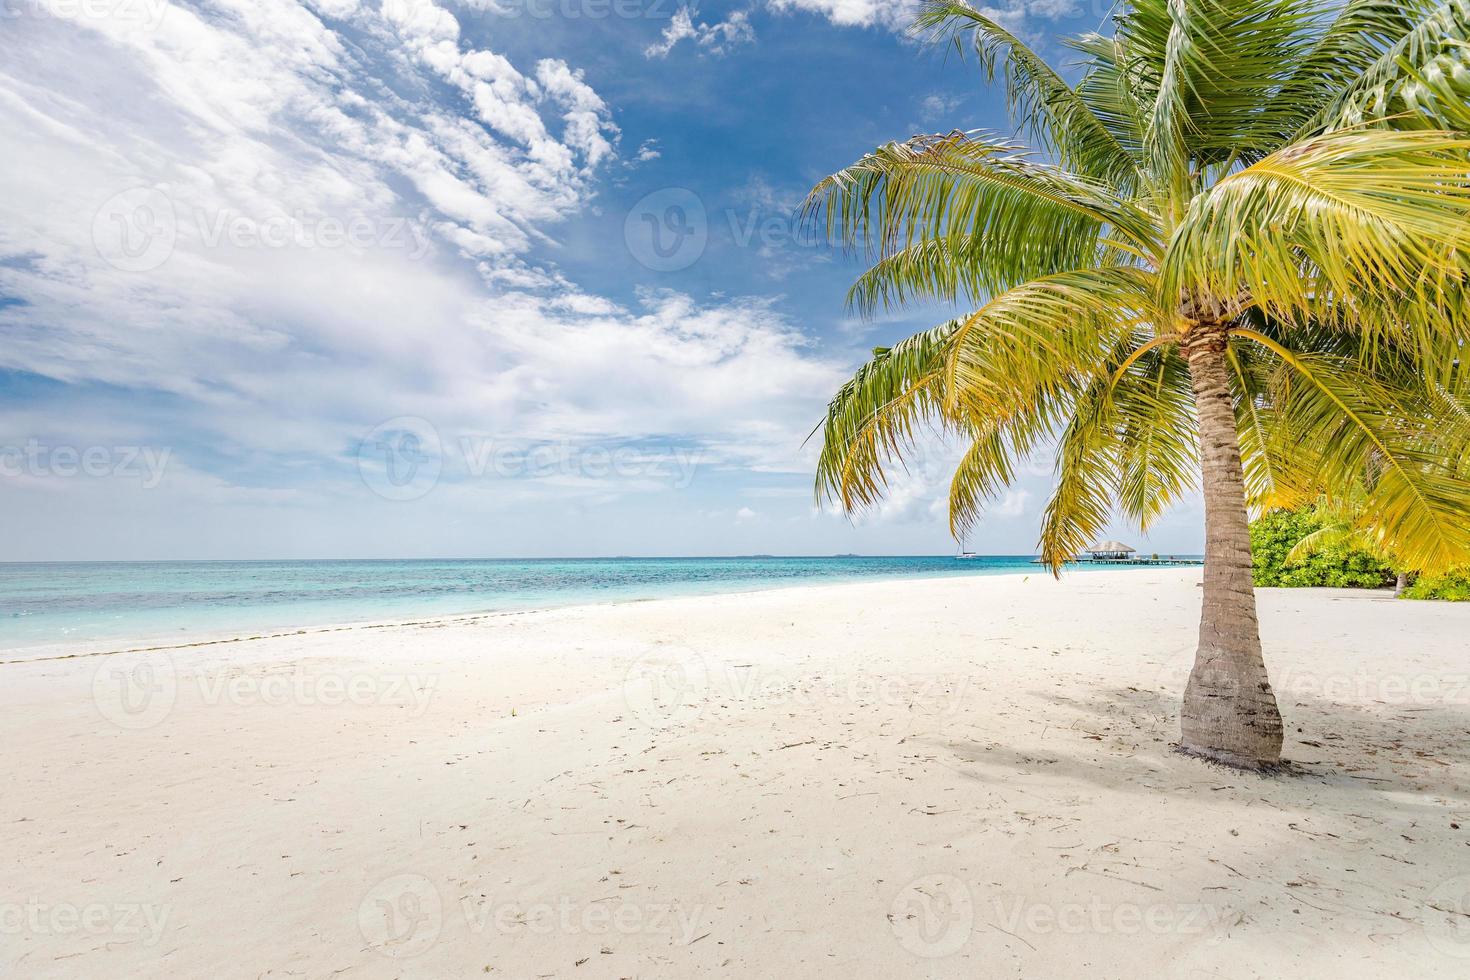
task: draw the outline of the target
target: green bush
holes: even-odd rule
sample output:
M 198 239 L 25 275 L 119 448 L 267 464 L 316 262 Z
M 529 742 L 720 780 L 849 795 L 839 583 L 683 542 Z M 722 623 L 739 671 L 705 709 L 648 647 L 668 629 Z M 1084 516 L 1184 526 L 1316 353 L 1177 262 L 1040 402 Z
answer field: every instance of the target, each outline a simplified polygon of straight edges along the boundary
M 1294 511 L 1273 511 L 1252 523 L 1250 529 L 1255 585 L 1259 587 L 1325 587 L 1378 588 L 1393 582 L 1395 576 L 1387 567 L 1365 552 L 1343 548 L 1327 548 L 1289 566 L 1285 562 L 1286 555 L 1301 539 L 1321 527 L 1321 522 L 1311 508 Z
M 1458 601 L 1470 601 L 1470 566 L 1461 566 L 1441 575 L 1433 576 L 1421 576 L 1403 593 L 1403 598 L 1412 599 Z

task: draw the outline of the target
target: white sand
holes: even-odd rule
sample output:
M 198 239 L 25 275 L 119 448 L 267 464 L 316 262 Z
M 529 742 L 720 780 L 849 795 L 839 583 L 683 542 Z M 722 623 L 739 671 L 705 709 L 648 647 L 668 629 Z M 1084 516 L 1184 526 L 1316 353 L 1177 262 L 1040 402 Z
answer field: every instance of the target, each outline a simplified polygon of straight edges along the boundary
M 840 585 L 296 635 L 178 651 L 0 665 L 0 977 L 991 977 L 1470 977 L 1470 655 L 1470 607 L 1400 602 L 1369 594 L 1263 591 L 1265 647 L 1289 724 L 1288 753 L 1306 774 L 1274 780 L 1222 771 L 1170 752 L 1199 599 L 1196 571 L 1078 573 L 1059 584 L 1041 576 Z

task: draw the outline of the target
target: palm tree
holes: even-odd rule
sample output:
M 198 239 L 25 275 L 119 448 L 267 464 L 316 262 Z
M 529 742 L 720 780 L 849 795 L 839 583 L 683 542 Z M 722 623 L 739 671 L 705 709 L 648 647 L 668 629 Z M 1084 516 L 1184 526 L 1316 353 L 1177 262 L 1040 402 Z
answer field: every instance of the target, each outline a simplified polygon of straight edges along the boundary
M 967 444 L 949 492 L 952 532 L 963 534 L 1013 478 L 1017 461 L 1055 444 L 1057 484 L 1043 516 L 1040 549 L 1055 573 L 1104 527 L 1115 507 L 1143 529 L 1203 477 L 1207 556 L 1198 649 L 1181 713 L 1181 750 L 1247 768 L 1279 762 L 1283 723 L 1263 662 L 1251 576 L 1247 508 L 1295 504 L 1374 470 L 1362 504 L 1378 525 L 1391 527 L 1418 568 L 1446 567 L 1470 554 L 1470 488 L 1418 426 L 1404 425 L 1454 373 L 1470 324 L 1463 315 L 1470 262 L 1470 61 L 1470 0 L 1437 5 L 1407 0 L 1135 0 L 1119 4 L 1112 36 L 1086 35 L 1067 42 L 1084 60 L 1075 85 L 987 15 L 957 0 L 929 0 L 915 32 L 976 58 L 989 79 L 1001 72 L 1016 125 L 1035 150 L 987 133 L 957 131 L 883 145 L 813 188 L 804 215 L 832 239 L 875 259 L 849 294 L 859 312 L 915 302 L 962 304 L 971 311 L 874 354 L 829 404 L 817 478 L 818 495 L 855 512 L 883 496 L 887 470 L 913 451 L 920 427 L 930 422 Z

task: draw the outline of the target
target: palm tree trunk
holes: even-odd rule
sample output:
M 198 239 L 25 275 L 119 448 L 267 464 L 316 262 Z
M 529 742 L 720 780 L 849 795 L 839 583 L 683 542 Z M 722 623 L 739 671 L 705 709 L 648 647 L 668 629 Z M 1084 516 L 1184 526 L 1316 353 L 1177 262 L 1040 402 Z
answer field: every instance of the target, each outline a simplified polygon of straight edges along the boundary
M 1200 323 L 1189 332 L 1186 348 L 1196 402 L 1201 450 L 1206 537 L 1203 601 L 1196 659 L 1186 688 L 1181 715 L 1181 748 L 1187 752 L 1239 767 L 1258 768 L 1279 764 L 1283 736 L 1281 716 L 1266 671 L 1259 638 L 1242 465 L 1226 357 L 1227 333 L 1223 323 Z
M 1408 587 L 1409 583 L 1408 578 L 1408 573 L 1400 570 L 1396 575 L 1396 581 L 1394 597 L 1401 597 Z

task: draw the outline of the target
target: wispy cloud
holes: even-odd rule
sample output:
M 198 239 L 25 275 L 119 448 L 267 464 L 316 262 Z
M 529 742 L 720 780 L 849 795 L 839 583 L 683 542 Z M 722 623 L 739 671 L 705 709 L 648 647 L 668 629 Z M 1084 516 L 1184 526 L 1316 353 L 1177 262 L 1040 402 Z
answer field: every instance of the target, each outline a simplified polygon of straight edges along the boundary
M 655 139 L 647 139 L 641 143 L 632 160 L 638 163 L 650 162 L 660 158 L 662 154 L 659 148 L 659 141 Z
M 802 12 L 823 16 L 837 26 L 867 28 L 877 27 L 895 31 L 905 31 L 912 25 L 920 7 L 920 0 L 765 0 L 770 9 L 779 12 Z M 1023 28 L 1028 19 L 1054 20 L 1076 13 L 1079 6 L 1078 0 L 1004 0 L 994 4 L 974 3 L 977 10 L 1013 29 Z
M 669 290 L 642 293 L 634 305 L 585 291 L 540 258 L 565 219 L 588 208 L 620 138 L 606 103 L 576 67 L 556 58 L 519 65 L 497 52 L 465 43 L 455 16 L 432 0 L 395 0 L 381 6 L 283 0 L 219 0 L 206 9 L 171 3 L 150 26 L 84 15 L 88 5 L 61 5 L 64 15 L 9 20 L 0 43 L 0 126 L 28 163 L 0 173 L 1 369 L 55 379 L 83 393 L 101 388 L 155 393 L 174 402 L 172 438 L 208 446 L 211 458 L 246 460 L 257 483 L 334 464 L 373 426 L 396 415 L 428 418 L 451 440 L 459 433 L 579 441 L 656 437 L 697 443 L 710 465 L 795 469 L 802 424 L 841 376 L 841 366 L 814 356 L 809 340 L 764 300 L 725 297 L 706 303 Z M 204 464 L 186 450 L 171 473 Z M 648 140 L 633 159 L 654 160 L 657 146 Z
M 920 104 L 920 110 L 925 121 L 931 121 L 945 117 L 951 113 L 962 103 L 963 99 L 957 96 L 937 94 L 932 94 L 925 97 Z
M 661 40 L 648 46 L 644 53 L 647 58 L 665 58 L 684 40 L 691 40 L 699 47 L 714 55 L 722 55 L 743 44 L 755 43 L 756 36 L 747 11 L 735 11 L 725 20 L 712 24 L 694 21 L 698 13 L 690 6 L 681 6 L 661 34 Z
M 895 30 L 905 29 L 912 22 L 919 7 L 919 0 L 766 0 L 771 9 L 781 12 L 797 11 L 822 15 L 838 26 L 859 27 L 884 27 Z

